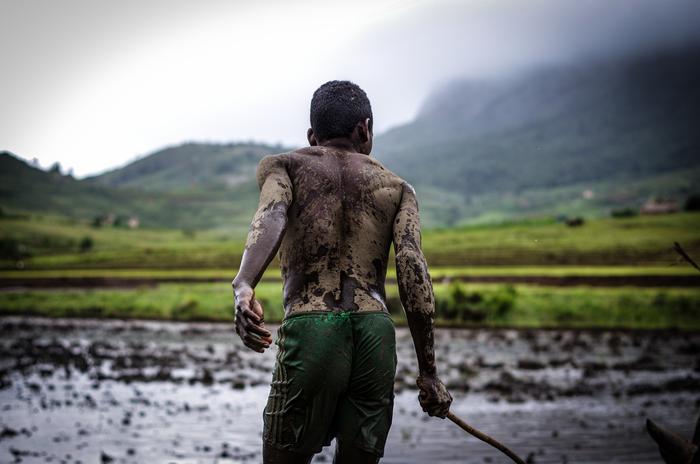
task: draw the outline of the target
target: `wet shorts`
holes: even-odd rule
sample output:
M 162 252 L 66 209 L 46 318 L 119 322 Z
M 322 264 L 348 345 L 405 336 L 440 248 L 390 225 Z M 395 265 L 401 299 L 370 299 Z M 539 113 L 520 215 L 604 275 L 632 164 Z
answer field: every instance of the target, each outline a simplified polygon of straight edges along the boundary
M 352 313 L 306 312 L 293 315 L 285 319 L 278 331 L 276 343 L 279 349 L 269 397 L 264 412 L 264 441 L 272 447 L 305 454 L 316 454 L 334 438 L 378 456 L 383 455 L 387 435 L 391 425 L 394 395 L 393 390 L 396 365 L 395 332 L 393 322 L 388 314 L 378 312 Z

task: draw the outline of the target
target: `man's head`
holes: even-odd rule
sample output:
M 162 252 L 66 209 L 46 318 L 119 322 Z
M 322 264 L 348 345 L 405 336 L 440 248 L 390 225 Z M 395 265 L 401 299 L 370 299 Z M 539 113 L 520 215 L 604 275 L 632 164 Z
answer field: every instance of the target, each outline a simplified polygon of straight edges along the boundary
M 372 109 L 366 93 L 357 85 L 348 81 L 328 81 L 315 91 L 311 101 L 310 112 L 310 119 L 311 127 L 306 134 L 311 145 L 319 145 L 334 139 L 348 139 L 358 152 L 369 154 L 372 147 Z

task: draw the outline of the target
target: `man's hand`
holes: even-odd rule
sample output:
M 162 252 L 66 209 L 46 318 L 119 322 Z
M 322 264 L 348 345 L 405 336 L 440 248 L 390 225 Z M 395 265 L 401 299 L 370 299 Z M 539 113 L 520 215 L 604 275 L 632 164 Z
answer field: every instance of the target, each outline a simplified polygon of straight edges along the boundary
M 272 344 L 272 336 L 270 332 L 264 328 L 263 309 L 261 305 L 255 298 L 254 290 L 250 286 L 234 289 L 234 298 L 236 311 L 235 320 L 235 329 L 245 345 L 249 348 L 260 353 L 261 353 Z
M 444 419 L 449 411 L 452 401 L 452 397 L 444 385 L 437 376 L 419 376 L 416 382 L 419 389 L 419 401 L 423 410 L 431 416 L 436 416 Z

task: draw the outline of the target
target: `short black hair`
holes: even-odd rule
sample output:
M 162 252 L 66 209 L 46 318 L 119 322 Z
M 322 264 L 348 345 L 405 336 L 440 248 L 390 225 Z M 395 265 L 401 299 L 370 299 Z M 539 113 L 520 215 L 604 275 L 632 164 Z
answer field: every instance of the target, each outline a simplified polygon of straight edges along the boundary
M 349 81 L 332 80 L 323 84 L 313 94 L 310 107 L 310 123 L 317 140 L 327 140 L 331 138 L 349 136 L 353 131 L 357 123 L 369 118 L 369 129 L 372 130 L 372 111 L 369 99 L 364 91 L 357 85 Z

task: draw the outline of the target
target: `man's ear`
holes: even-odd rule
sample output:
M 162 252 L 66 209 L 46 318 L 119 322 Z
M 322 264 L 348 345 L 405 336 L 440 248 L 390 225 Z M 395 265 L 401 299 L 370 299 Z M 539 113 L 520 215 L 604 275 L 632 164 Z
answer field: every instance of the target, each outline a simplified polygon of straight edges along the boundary
M 363 121 L 357 123 L 356 130 L 358 135 L 361 143 L 365 143 L 369 141 L 371 137 L 371 132 L 369 128 L 370 119 L 367 118 Z
M 309 143 L 310 146 L 317 146 L 318 142 L 312 128 L 307 129 L 307 139 Z

